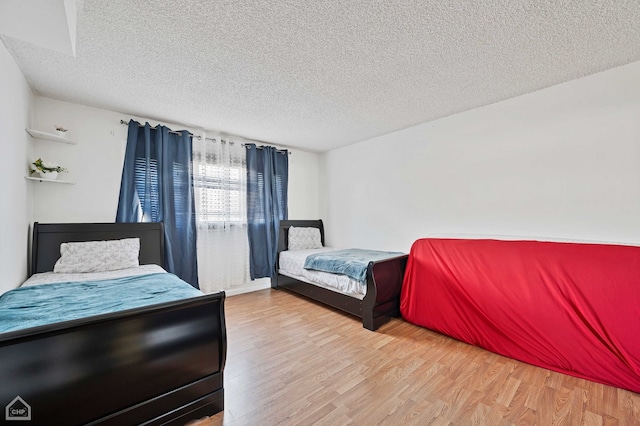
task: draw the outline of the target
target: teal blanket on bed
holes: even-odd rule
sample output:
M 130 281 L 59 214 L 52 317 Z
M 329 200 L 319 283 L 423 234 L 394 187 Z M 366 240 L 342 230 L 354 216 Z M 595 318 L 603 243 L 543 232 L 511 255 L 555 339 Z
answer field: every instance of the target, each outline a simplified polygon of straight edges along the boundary
M 118 311 L 199 296 L 204 294 L 171 273 L 159 273 L 101 281 L 56 283 L 17 288 L 0 295 L 0 332 L 6 332 Z
M 304 268 L 307 269 L 346 275 L 355 280 L 361 282 L 366 282 L 367 267 L 370 261 L 376 261 L 403 255 L 403 253 L 378 251 L 358 249 L 346 249 L 319 253 L 308 256 L 305 260 Z

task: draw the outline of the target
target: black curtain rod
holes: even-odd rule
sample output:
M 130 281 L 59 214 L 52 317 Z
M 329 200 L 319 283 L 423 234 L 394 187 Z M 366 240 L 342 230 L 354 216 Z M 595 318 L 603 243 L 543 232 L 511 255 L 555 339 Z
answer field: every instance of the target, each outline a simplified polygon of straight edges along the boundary
M 198 135 L 198 136 L 190 134 L 189 137 L 194 138 L 201 140 L 201 136 Z M 181 133 L 176 131 L 170 130 L 169 129 L 169 133 L 180 135 L 181 135 Z M 129 122 L 121 119 L 120 122 L 121 124 L 126 125 L 128 126 Z M 207 138 L 204 139 L 207 140 L 215 141 L 215 139 Z M 151 126 L 152 129 L 155 129 L 159 126 L 155 125 L 157 126 Z M 145 127 L 144 125 L 140 124 L 139 123 L 138 127 Z
M 281 154 L 287 153 L 291 156 L 291 152 L 287 150 L 276 149 L 276 152 L 283 153 Z M 190 134 L 189 137 L 194 138 L 201 140 L 201 136 L 195 135 Z M 120 123 L 123 125 L 129 125 L 129 121 L 122 120 L 121 118 Z M 175 131 L 169 130 L 169 133 L 181 135 L 181 133 Z M 214 138 L 209 138 L 205 137 L 205 139 L 214 142 L 218 140 Z M 257 149 L 263 149 L 263 147 L 255 145 Z M 220 139 L 220 143 L 226 143 L 226 141 Z M 232 141 L 227 142 L 232 145 L 236 144 Z M 146 127 L 139 123 L 138 127 Z M 243 143 L 241 146 L 245 147 L 248 145 Z M 156 129 L 157 125 L 150 128 Z

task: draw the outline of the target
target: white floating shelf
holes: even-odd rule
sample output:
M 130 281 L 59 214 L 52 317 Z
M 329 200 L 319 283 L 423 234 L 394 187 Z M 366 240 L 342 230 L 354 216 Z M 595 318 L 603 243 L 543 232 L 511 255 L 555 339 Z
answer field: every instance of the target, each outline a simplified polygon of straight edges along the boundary
M 75 184 L 75 182 L 66 181 L 62 180 L 54 179 L 49 179 L 33 177 L 25 176 L 25 179 L 30 180 L 42 182 L 46 182 L 64 184 Z
M 25 129 L 29 135 L 35 138 L 57 142 L 74 145 L 77 143 L 73 141 L 61 136 L 32 129 Z

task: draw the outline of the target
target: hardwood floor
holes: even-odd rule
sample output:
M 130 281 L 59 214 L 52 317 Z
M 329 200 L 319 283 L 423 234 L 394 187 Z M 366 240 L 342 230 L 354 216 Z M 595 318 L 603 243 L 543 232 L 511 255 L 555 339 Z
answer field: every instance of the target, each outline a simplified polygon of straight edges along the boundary
M 283 291 L 264 290 L 226 298 L 228 354 L 225 372 L 225 412 L 201 421 L 196 425 L 377 425 L 636 425 L 640 425 L 640 394 L 564 375 L 506 358 L 408 323 L 398 318 L 383 326 L 376 332 L 365 330 L 358 319 Z

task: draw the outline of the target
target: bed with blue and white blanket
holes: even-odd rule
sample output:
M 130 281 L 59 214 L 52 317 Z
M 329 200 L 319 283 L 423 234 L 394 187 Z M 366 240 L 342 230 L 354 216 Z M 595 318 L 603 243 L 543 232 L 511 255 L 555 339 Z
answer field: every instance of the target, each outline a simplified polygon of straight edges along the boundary
M 23 413 L 35 424 L 185 424 L 193 420 L 212 415 L 224 409 L 223 371 L 226 359 L 225 293 L 205 294 L 163 269 L 164 233 L 163 223 L 34 224 L 33 230 L 31 276 L 23 285 L 0 296 L 0 406 L 9 407 L 16 403 L 29 409 Z M 122 241 L 127 239 L 139 240 L 139 252 L 135 252 L 135 266 L 113 268 L 120 260 L 118 252 L 108 256 L 97 255 L 102 251 L 82 252 L 84 245 L 122 248 L 136 246 Z M 63 243 L 69 248 L 68 254 L 80 250 L 81 261 L 69 270 L 70 263 L 59 262 L 63 257 Z M 110 266 L 100 272 L 83 270 L 97 259 L 96 265 Z
M 367 289 L 367 270 L 369 262 L 376 261 L 402 256 L 404 253 L 366 250 L 360 249 L 338 249 L 330 247 L 325 247 L 317 249 L 295 250 L 281 251 L 279 258 L 279 273 L 302 280 L 327 289 L 360 299 L 365 297 Z
M 285 220 L 280 222 L 280 229 L 278 239 L 278 253 L 276 261 L 276 270 L 271 280 L 272 288 L 277 289 L 283 288 L 305 296 L 361 318 L 365 328 L 375 330 L 390 318 L 399 315 L 399 297 L 407 259 L 407 255 L 399 252 L 379 251 L 360 249 L 339 249 L 324 246 L 324 228 L 321 220 Z M 289 229 L 293 228 L 316 228 L 319 232 L 317 242 L 322 247 L 308 248 L 289 248 Z

